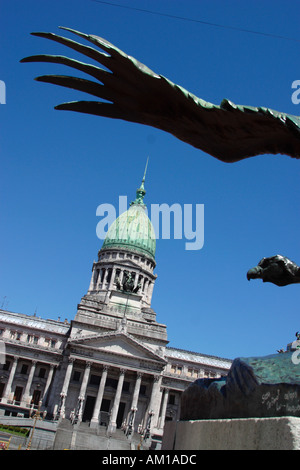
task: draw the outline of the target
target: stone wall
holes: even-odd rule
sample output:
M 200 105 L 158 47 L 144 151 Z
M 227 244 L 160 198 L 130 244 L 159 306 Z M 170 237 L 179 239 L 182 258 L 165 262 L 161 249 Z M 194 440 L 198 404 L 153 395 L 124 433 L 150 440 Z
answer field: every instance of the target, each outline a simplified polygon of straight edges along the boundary
M 165 424 L 162 450 L 274 450 L 300 450 L 300 418 L 296 417 L 280 417 L 278 418 L 253 418 L 239 419 L 207 420 L 168 422 Z

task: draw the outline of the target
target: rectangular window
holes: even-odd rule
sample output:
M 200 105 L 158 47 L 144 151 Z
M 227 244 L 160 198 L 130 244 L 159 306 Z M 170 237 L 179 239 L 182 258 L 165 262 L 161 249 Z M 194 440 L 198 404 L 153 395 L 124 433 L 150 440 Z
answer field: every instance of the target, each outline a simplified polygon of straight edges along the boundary
M 76 369 L 73 373 L 73 381 L 77 381 L 77 383 L 80 379 L 81 374 L 80 371 L 76 371 Z
M 21 400 L 23 389 L 23 387 L 17 386 L 16 386 L 14 394 L 14 398 L 13 398 L 16 402 L 20 402 Z
M 26 364 L 22 364 L 20 373 L 26 375 L 28 371 L 28 365 Z
M 41 391 L 39 390 L 34 390 L 32 397 L 31 403 L 35 405 L 39 405 L 38 404 L 40 400 L 41 395 Z
M 7 363 L 3 364 L 3 370 L 8 371 L 10 367 L 10 361 L 6 361 L 6 362 Z
M 113 387 L 111 388 L 117 389 L 118 380 L 116 379 L 111 378 L 107 378 L 106 382 L 106 386 L 109 387 Z
M 46 372 L 46 368 L 40 368 L 38 377 L 41 378 L 45 378 Z
M 175 396 L 174 394 L 170 394 L 169 399 L 169 403 L 170 405 L 174 405 L 175 403 Z
M 188 369 L 187 376 L 192 378 L 196 378 L 198 377 L 198 373 L 197 370 L 193 369 Z
M 130 382 L 124 381 L 122 391 L 125 392 L 129 392 L 130 386 Z
M 100 383 L 100 381 L 101 377 L 97 375 L 91 374 L 90 380 L 90 384 L 93 385 L 99 385 Z

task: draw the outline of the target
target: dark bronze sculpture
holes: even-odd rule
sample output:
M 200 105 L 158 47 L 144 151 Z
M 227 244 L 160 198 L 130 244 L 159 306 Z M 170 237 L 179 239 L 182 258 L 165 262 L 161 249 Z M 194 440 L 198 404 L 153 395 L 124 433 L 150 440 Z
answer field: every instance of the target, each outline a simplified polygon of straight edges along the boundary
M 227 377 L 198 379 L 187 387 L 183 393 L 181 400 L 181 420 L 212 419 L 245 418 L 254 417 L 254 418 L 292 416 L 300 417 L 300 374 L 299 361 L 293 358 L 294 351 L 288 351 L 281 354 L 277 354 L 261 357 L 239 358 L 234 359 Z
M 129 293 L 130 292 L 134 293 L 138 293 L 138 292 L 141 287 L 141 283 L 138 283 L 136 287 L 134 287 L 134 280 L 131 275 L 130 273 L 125 272 L 124 275 L 123 280 L 121 283 L 118 277 L 116 280 L 117 289 L 121 291 Z
M 278 286 L 284 286 L 295 283 L 300 283 L 300 267 L 295 263 L 289 259 L 281 255 L 277 255 L 272 257 L 264 258 L 255 267 L 250 269 L 247 273 L 247 279 L 249 280 L 258 278 L 263 280 L 263 282 L 270 282 Z
M 75 101 L 55 106 L 59 110 L 69 110 L 139 123 L 155 127 L 170 133 L 179 139 L 225 162 L 234 162 L 260 154 L 284 154 L 300 159 L 300 117 L 287 114 L 266 108 L 236 105 L 228 100 L 223 100 L 220 105 L 214 105 L 201 99 L 162 76 L 155 73 L 134 58 L 126 54 L 106 40 L 94 35 L 89 35 L 67 28 L 62 28 L 75 34 L 101 48 L 105 53 L 67 38 L 50 33 L 33 33 L 31 34 L 58 42 L 96 61 L 106 67 L 110 72 L 98 67 L 62 56 L 46 55 L 38 55 L 25 58 L 20 62 L 49 62 L 63 64 L 86 73 L 97 80 L 93 81 L 69 76 L 49 75 L 38 77 L 36 80 L 79 90 L 107 101 Z

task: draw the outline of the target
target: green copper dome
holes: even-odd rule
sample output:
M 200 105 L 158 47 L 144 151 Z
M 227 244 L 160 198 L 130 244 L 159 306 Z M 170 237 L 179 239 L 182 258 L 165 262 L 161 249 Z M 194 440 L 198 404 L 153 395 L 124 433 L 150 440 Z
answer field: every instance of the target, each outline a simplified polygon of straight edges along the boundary
M 144 188 L 145 174 L 144 175 L 141 186 L 141 187 L 136 190 L 136 200 L 130 203 L 130 208 L 116 219 L 109 228 L 103 244 L 102 249 L 120 248 L 140 253 L 155 260 L 156 240 L 153 225 L 148 217 L 146 207 L 143 201 L 146 192 Z

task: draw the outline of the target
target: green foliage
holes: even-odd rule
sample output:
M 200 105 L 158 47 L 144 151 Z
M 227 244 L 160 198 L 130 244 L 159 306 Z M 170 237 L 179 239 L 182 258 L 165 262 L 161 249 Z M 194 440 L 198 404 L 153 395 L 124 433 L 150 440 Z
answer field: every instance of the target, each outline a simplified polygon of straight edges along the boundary
M 12 434 L 19 435 L 26 437 L 29 435 L 30 430 L 26 428 L 24 428 L 17 426 L 10 425 L 0 424 L 0 431 L 8 432 Z

